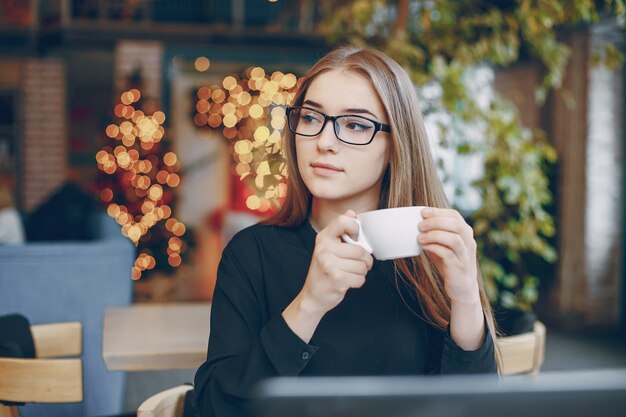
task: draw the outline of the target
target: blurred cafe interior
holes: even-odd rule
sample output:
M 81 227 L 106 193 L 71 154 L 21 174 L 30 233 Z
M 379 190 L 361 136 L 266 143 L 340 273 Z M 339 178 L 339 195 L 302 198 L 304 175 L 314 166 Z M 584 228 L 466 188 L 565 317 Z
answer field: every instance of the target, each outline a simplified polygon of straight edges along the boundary
M 285 112 L 309 67 L 330 49 L 348 43 L 381 49 L 403 63 L 414 82 L 448 198 L 474 228 L 486 288 L 502 330 L 500 345 L 509 361 L 505 374 L 541 376 L 555 372 L 626 369 L 626 274 L 624 270 L 625 193 L 624 2 L 526 1 L 379 0 L 370 2 L 361 0 L 0 0 L 0 416 L 44 416 L 183 415 L 154 413 L 160 407 L 184 397 L 207 350 L 211 302 L 222 249 L 237 232 L 273 214 L 286 194 L 286 172 L 281 146 Z M 15 337 L 30 347 L 11 354 Z

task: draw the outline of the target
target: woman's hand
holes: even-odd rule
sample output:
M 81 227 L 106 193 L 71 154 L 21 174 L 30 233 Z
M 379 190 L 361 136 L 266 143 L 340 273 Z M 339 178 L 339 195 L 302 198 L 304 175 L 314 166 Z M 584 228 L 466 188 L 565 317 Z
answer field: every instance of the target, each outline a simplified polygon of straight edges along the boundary
M 458 212 L 452 209 L 426 208 L 421 211 L 423 219 L 418 225 L 420 232 L 418 240 L 423 250 L 428 254 L 443 277 L 445 290 L 451 302 L 450 332 L 453 339 L 463 350 L 474 350 L 482 345 L 485 335 L 484 317 L 480 297 L 476 251 L 477 246 L 473 236 L 473 230 Z
M 303 340 L 308 343 L 322 317 L 342 301 L 348 289 L 361 287 L 365 282 L 365 277 L 373 264 L 373 257 L 360 246 L 343 242 L 340 237 L 345 233 L 353 236 L 358 233 L 359 227 L 355 220 L 356 214 L 349 209 L 345 214 L 337 217 L 318 233 L 312 258 L 304 286 L 296 298 L 283 312 L 283 316 L 289 327 Z
M 477 278 L 476 244 L 473 234 L 473 230 L 456 210 L 437 208 L 426 208 L 421 211 L 423 219 L 418 225 L 420 232 L 418 240 L 423 250 L 427 252 L 444 279 L 445 290 L 452 302 L 471 303 L 479 301 L 479 290 Z
M 318 233 L 308 274 L 301 294 L 316 308 L 324 314 L 338 305 L 343 299 L 348 289 L 361 287 L 365 282 L 365 277 L 373 264 L 373 257 L 360 246 L 343 242 L 341 236 L 345 233 L 354 237 L 359 231 L 359 227 L 354 219 L 357 215 L 351 209 L 343 215 L 337 217 L 322 230 Z

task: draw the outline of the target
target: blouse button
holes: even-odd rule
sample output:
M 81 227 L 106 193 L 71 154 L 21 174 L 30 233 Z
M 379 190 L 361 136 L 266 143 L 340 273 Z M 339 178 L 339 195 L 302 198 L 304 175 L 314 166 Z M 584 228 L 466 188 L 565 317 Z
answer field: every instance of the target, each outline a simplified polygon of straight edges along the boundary
M 302 353 L 302 359 L 304 360 L 308 360 L 310 357 L 310 353 L 305 351 L 305 352 Z

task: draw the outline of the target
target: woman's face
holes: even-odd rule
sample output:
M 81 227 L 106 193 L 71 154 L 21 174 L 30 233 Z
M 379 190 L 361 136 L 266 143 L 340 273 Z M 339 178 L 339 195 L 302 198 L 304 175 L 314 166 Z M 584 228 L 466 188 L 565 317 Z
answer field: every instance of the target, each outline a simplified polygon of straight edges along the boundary
M 340 204 L 346 209 L 361 210 L 369 210 L 377 208 L 382 177 L 389 161 L 390 145 L 389 133 L 378 131 L 369 145 L 353 145 L 342 142 L 335 136 L 332 121 L 328 121 L 321 133 L 313 137 L 296 135 L 295 140 L 298 167 L 304 183 L 310 191 L 314 198 Z M 385 110 L 375 90 L 367 79 L 355 72 L 344 70 L 333 70 L 321 74 L 311 82 L 302 105 L 317 110 L 331 116 L 337 116 L 347 114 L 357 114 L 385 124 L 389 123 Z

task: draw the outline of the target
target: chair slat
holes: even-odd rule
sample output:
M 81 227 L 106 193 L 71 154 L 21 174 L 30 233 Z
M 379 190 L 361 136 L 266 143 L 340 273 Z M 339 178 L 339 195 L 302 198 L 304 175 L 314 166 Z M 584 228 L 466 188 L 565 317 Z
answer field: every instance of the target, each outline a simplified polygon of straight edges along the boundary
M 82 351 L 82 327 L 80 322 L 69 322 L 65 323 L 58 323 L 31 325 L 31 332 L 33 336 L 37 358 L 49 358 L 80 355 Z
M 503 359 L 503 369 L 501 370 L 503 375 L 509 375 L 523 373 L 537 373 L 543 363 L 545 344 L 545 327 L 542 323 L 537 321 L 535 324 L 533 332 L 512 336 L 498 338 L 497 342 Z
M 545 353 L 545 347 L 546 329 L 544 324 L 536 320 L 534 328 L 534 332 L 537 338 L 535 357 L 535 361 L 534 366 L 532 372 L 534 374 L 538 373 L 544 361 Z
M 145 400 L 139 407 L 137 411 L 137 417 L 181 417 L 183 410 L 185 393 L 194 388 L 189 385 L 181 385 L 158 393 Z
M 78 402 L 83 401 L 82 364 L 80 359 L 24 359 L 0 358 L 0 399 L 17 402 L 42 402 L 51 403 Z

